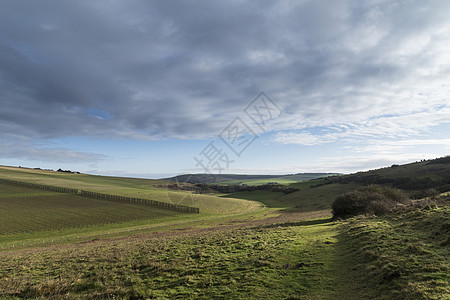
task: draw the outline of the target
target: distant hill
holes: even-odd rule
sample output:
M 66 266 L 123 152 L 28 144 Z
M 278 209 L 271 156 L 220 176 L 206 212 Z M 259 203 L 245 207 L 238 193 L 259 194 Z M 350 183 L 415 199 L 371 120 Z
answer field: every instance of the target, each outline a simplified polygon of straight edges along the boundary
M 420 198 L 425 196 L 427 190 L 434 189 L 438 192 L 442 193 L 450 191 L 450 156 L 446 156 L 440 158 L 401 165 L 395 164 L 389 167 L 346 175 L 340 176 L 333 176 L 324 178 L 322 184 L 329 184 L 334 183 L 347 184 L 352 183 L 361 185 L 376 184 L 390 186 L 406 191 L 414 198 Z
M 277 175 L 254 175 L 232 174 L 189 174 L 181 175 L 164 179 L 164 180 L 173 181 L 193 183 L 239 184 L 257 185 L 261 184 L 274 183 L 284 184 L 297 182 L 337 175 L 337 173 L 297 173 L 299 174 Z

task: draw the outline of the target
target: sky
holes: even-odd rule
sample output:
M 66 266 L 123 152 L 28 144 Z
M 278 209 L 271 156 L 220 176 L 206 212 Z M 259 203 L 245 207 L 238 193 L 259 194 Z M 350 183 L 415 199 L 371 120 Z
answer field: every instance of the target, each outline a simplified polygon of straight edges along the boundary
M 6 165 L 74 170 L 92 174 L 156 178 L 188 173 L 206 173 L 287 174 L 305 172 L 335 172 L 348 173 L 450 155 L 450 1 L 415 1 L 411 0 L 333 1 L 308 0 L 290 1 L 155 1 L 139 0 L 117 1 L 32 1 L 0 1 L 0 165 Z

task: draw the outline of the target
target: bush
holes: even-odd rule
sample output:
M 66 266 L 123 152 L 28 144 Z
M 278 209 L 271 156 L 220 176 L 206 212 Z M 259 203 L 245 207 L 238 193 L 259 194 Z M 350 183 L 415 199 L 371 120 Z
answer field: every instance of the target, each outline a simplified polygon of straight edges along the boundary
M 425 193 L 426 196 L 434 200 L 438 197 L 439 193 L 435 188 L 430 188 L 426 190 Z
M 391 211 L 397 207 L 399 203 L 407 203 L 407 197 L 400 191 L 394 188 L 375 185 L 370 185 L 354 191 L 346 193 L 337 197 L 332 204 L 333 214 L 334 218 L 346 218 L 363 214 L 370 214 L 381 215 Z

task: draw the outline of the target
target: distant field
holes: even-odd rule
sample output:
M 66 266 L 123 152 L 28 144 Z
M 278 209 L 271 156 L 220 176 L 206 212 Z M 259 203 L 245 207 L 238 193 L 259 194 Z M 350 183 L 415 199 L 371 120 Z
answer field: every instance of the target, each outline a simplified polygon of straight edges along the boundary
M 249 186 L 263 185 L 268 183 L 272 183 L 276 182 L 276 183 L 285 185 L 288 184 L 297 182 L 297 180 L 295 180 L 288 178 L 270 178 L 268 179 L 264 179 L 244 180 L 240 180 L 226 181 L 216 183 L 218 184 L 224 184 L 228 185 L 235 184 L 245 184 Z
M 0 183 L 0 235 L 47 230 L 51 230 L 74 227 L 79 227 L 102 224 L 123 222 L 134 220 L 159 218 L 178 215 L 176 212 L 165 210 L 143 205 L 127 204 L 81 197 L 77 195 L 50 192 Z
M 255 191 L 247 192 L 249 191 L 241 192 L 232 193 L 225 196 L 230 197 L 249 200 L 256 200 L 270 206 L 269 204 L 272 203 L 276 203 L 278 199 L 285 195 L 284 193 L 280 192 L 276 192 L 261 190 L 257 190 Z
M 260 204 L 256 202 L 252 202 L 236 199 L 218 197 L 214 195 L 201 195 L 193 194 L 183 191 L 172 190 L 164 188 L 167 184 L 172 184 L 174 183 L 160 180 L 98 176 L 83 174 L 74 174 L 22 168 L 17 168 L 0 166 L 0 178 L 62 187 L 71 188 L 129 197 L 135 197 L 182 205 L 191 206 L 200 208 L 201 214 L 222 214 L 239 213 L 256 210 L 260 208 Z
M 287 184 L 296 182 L 337 175 L 336 173 L 298 173 L 300 174 L 284 175 L 261 175 L 227 174 L 188 174 L 167 178 L 166 180 L 182 182 L 197 183 L 202 183 L 225 184 L 225 185 L 232 184 L 236 184 L 259 185 L 266 184 L 269 182 L 276 182 L 280 184 Z
M 327 174 L 306 174 L 286 175 L 270 178 L 252 179 L 232 180 L 217 182 L 217 184 L 223 184 L 227 185 L 234 184 L 244 184 L 250 186 L 262 185 L 270 183 L 275 183 L 285 185 L 300 183 L 307 181 L 313 181 L 317 178 L 326 177 L 334 175 L 337 175 L 333 173 Z

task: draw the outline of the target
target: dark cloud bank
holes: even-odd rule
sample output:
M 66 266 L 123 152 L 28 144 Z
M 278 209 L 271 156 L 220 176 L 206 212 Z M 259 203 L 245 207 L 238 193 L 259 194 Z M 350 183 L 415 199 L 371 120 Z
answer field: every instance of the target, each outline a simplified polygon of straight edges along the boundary
M 404 88 L 411 87 L 410 94 L 422 93 L 421 86 L 427 86 L 431 89 L 448 79 L 449 63 L 447 54 L 450 4 L 445 1 L 175 1 L 2 1 L 0 9 L 0 130 L 3 140 L 11 142 L 18 138 L 32 141 L 72 136 L 88 136 L 102 138 L 202 138 L 217 134 L 263 89 L 284 108 L 286 118 L 276 129 L 286 130 L 316 125 L 332 125 L 340 122 L 361 120 L 395 111 L 405 103 Z M 423 109 L 423 101 L 412 99 L 402 113 Z M 442 95 L 437 95 L 435 100 L 428 98 L 427 106 L 432 107 L 442 100 Z

